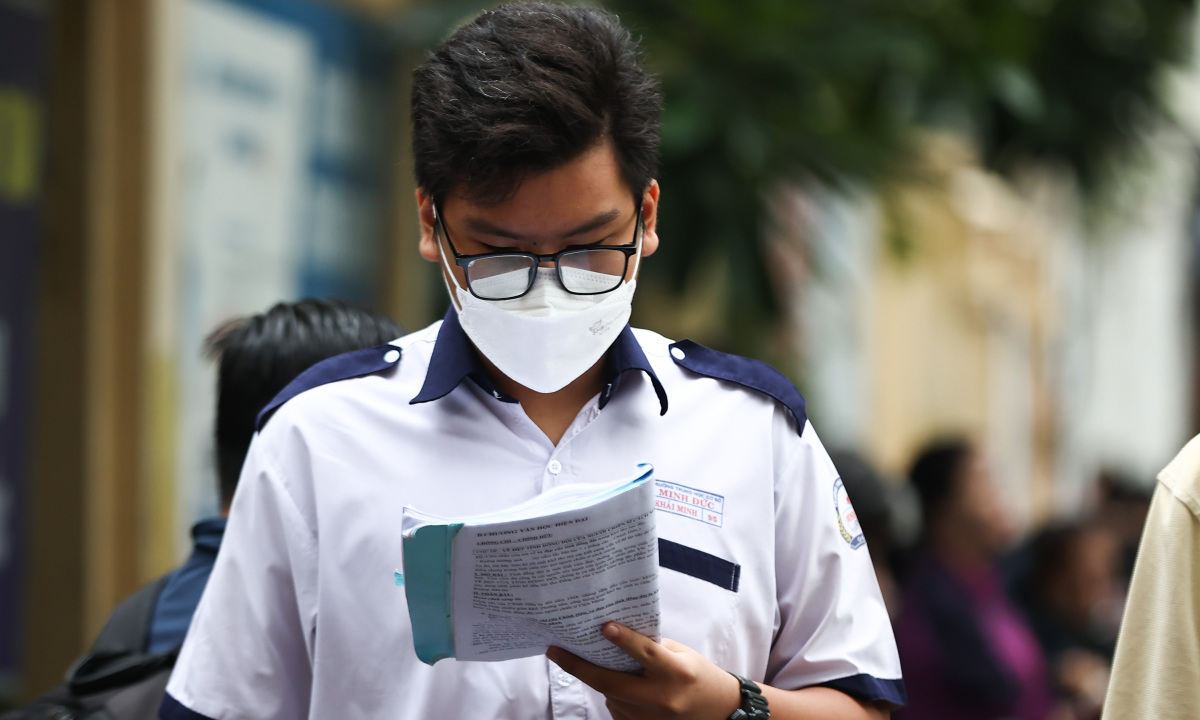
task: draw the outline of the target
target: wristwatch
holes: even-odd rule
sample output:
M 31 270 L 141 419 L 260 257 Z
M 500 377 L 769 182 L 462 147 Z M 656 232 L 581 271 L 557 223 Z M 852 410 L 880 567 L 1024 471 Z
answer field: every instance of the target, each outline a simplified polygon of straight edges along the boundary
M 762 694 L 759 686 L 753 682 L 735 674 L 731 673 L 740 682 L 741 705 L 729 716 L 728 720 L 768 720 L 770 713 L 767 700 Z

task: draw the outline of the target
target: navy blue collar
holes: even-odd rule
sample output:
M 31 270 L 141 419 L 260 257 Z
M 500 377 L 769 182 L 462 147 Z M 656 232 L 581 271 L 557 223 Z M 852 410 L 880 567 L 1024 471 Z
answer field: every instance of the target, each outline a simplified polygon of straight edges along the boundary
M 215 553 L 221 544 L 227 521 L 225 517 L 215 516 L 198 521 L 192 528 L 192 534 L 194 545 L 197 549 L 203 549 Z
M 515 399 L 498 389 L 487 375 L 475 349 L 462 329 L 455 309 L 452 305 L 446 312 L 435 343 L 424 383 L 419 393 L 409 403 L 416 404 L 437 400 L 447 395 L 469 377 L 483 390 L 503 402 L 516 403 Z M 649 376 L 660 404 L 660 415 L 667 412 L 667 395 L 630 328 L 627 324 L 609 350 L 605 368 L 604 387 L 600 395 L 599 406 L 602 410 L 618 390 L 623 376 L 630 371 L 643 371 Z

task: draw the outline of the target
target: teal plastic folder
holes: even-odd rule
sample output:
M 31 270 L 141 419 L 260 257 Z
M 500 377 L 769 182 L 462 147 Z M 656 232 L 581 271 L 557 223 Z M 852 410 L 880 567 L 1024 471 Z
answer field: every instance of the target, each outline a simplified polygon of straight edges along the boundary
M 415 650 L 420 660 L 431 665 L 442 659 L 455 657 L 454 637 L 452 621 L 451 588 L 452 542 L 462 523 L 441 525 L 430 525 L 419 528 L 411 538 L 404 538 L 402 545 L 406 595 L 413 632 Z

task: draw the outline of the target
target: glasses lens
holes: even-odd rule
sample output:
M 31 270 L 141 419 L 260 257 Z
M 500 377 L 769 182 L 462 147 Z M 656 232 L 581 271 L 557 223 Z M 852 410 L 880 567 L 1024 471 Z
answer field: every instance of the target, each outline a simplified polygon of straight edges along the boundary
M 482 299 L 489 300 L 500 300 L 514 298 L 524 294 L 531 284 L 532 277 L 537 262 L 529 256 L 514 255 L 482 258 L 471 261 L 466 267 L 466 273 L 471 292 Z
M 560 274 L 563 285 L 570 292 L 578 294 L 597 294 L 611 291 L 619 287 L 624 278 L 628 256 L 622 251 L 613 249 L 593 248 L 564 253 L 559 260 Z

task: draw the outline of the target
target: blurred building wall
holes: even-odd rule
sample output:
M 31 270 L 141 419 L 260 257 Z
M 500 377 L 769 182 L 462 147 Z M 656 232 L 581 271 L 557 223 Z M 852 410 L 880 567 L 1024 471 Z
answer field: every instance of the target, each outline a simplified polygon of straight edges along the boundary
M 1015 513 L 1026 525 L 1082 508 L 1098 469 L 1113 466 L 1133 473 L 1147 484 L 1191 434 L 1191 245 L 1195 152 L 1187 134 L 1164 130 L 1149 140 L 1145 160 L 1114 186 L 1110 208 L 1087 210 L 1072 183 L 1053 172 L 1031 172 L 1013 184 L 983 170 L 969 144 L 950 135 L 926 138 L 916 180 L 855 197 L 814 189 L 792 191 L 781 205 L 798 231 L 777 241 L 777 251 L 793 263 L 793 332 L 815 424 L 827 444 L 862 448 L 888 473 L 901 478 L 921 445 L 937 436 L 959 433 L 973 437 L 989 449 L 998 478 Z

